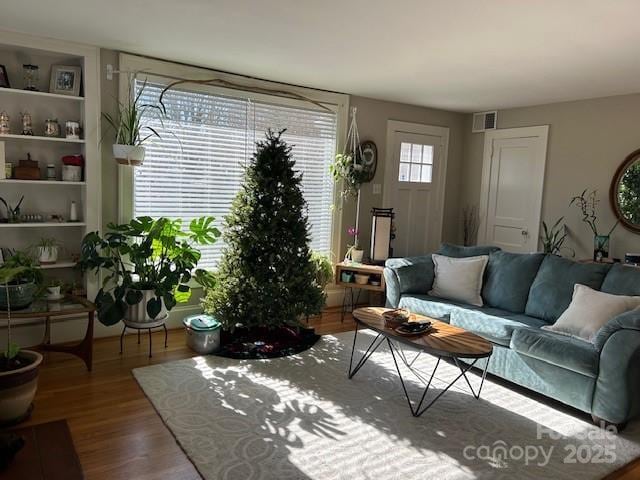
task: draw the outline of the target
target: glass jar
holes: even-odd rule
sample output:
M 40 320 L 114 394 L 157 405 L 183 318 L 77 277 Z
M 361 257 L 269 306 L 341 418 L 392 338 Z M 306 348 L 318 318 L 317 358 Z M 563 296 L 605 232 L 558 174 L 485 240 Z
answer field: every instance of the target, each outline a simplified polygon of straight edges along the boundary
M 56 180 L 56 168 L 54 164 L 48 164 L 47 167 L 47 180 Z
M 10 134 L 10 118 L 8 114 L 4 111 L 0 113 L 0 135 L 3 135 Z
M 23 64 L 23 70 L 24 90 L 38 91 L 37 85 L 39 78 L 39 67 L 35 65 L 29 64 Z
M 45 124 L 44 135 L 48 137 L 60 137 L 60 125 L 56 119 L 46 119 Z
M 31 116 L 28 112 L 25 112 L 21 114 L 22 127 L 22 135 L 33 135 L 32 121 L 32 117 Z

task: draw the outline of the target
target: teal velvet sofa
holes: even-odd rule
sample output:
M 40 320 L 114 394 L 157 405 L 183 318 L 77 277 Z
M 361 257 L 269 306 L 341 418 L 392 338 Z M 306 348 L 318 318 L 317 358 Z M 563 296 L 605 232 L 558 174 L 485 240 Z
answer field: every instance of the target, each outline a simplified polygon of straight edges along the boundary
M 640 269 L 617 264 L 579 263 L 553 255 L 507 253 L 495 247 L 462 247 L 444 244 L 437 253 L 455 257 L 464 257 L 485 254 L 489 255 L 482 291 L 484 307 L 477 307 L 427 295 L 434 280 L 434 268 L 431 256 L 387 259 L 384 272 L 387 288 L 387 307 L 405 307 L 414 312 L 437 318 L 475 333 L 491 341 L 495 348 L 488 367 L 488 372 L 591 414 L 595 422 L 603 421 L 621 426 L 640 413 L 640 311 L 627 312 L 611 320 L 600 329 L 593 343 L 541 329 L 545 325 L 553 324 L 571 302 L 574 284 L 579 283 L 607 293 L 625 295 L 640 295 Z

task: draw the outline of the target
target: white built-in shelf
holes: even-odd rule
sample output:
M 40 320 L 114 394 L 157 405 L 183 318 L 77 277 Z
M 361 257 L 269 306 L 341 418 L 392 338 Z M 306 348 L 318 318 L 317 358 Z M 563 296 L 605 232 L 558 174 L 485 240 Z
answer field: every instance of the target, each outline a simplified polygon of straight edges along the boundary
M 1 134 L 0 137 L 0 141 L 4 139 L 14 139 L 32 141 L 43 141 L 54 142 L 71 143 L 84 144 L 86 140 L 82 139 L 70 139 L 59 137 L 52 137 L 29 135 L 5 134 Z
M 29 180 L 7 179 L 1 179 L 0 184 L 8 184 L 31 185 L 60 185 L 58 186 L 67 185 L 84 186 L 87 182 L 77 182 L 54 180 Z
M 38 228 L 61 227 L 83 227 L 87 224 L 83 222 L 19 222 L 17 223 L 0 223 L 0 228 Z
M 46 264 L 40 265 L 41 270 L 42 269 L 62 269 L 73 268 L 77 265 L 76 262 L 68 261 L 60 261 L 53 264 Z
M 10 88 L 0 88 L 0 93 L 5 94 L 12 95 L 10 94 L 38 97 L 44 97 L 54 99 L 60 99 L 83 102 L 85 97 L 78 96 L 74 96 L 51 93 L 45 92 L 24 90 L 20 89 Z

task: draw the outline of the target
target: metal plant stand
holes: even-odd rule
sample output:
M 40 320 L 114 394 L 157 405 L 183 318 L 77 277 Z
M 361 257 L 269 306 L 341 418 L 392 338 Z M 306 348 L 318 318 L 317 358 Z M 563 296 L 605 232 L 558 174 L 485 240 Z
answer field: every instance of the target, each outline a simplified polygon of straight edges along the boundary
M 138 340 L 138 344 L 140 344 L 140 332 L 147 329 L 149 336 L 149 358 L 152 358 L 152 330 L 162 328 L 164 331 L 164 347 L 167 348 L 168 333 L 166 326 L 166 321 L 169 315 L 168 314 L 152 322 L 132 322 L 127 320 L 123 320 L 123 330 L 120 337 L 120 354 L 124 353 L 123 352 L 124 338 L 127 328 L 137 330 Z

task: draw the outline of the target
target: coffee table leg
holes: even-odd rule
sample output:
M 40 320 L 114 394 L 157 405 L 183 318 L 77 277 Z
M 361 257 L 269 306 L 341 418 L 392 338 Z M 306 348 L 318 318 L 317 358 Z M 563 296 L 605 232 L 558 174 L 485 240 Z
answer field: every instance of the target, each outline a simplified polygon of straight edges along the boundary
M 423 407 L 428 392 L 433 379 L 438 368 L 442 357 L 438 357 L 437 362 L 424 389 L 419 402 L 415 408 L 407 389 L 396 358 L 396 353 L 404 361 L 399 349 L 393 345 L 390 339 L 387 340 L 397 372 L 399 376 L 404 393 L 411 412 L 414 417 L 419 417 L 427 410 L 455 384 L 460 378 L 464 377 L 470 385 L 466 376 L 466 372 L 470 370 L 476 364 L 478 359 L 474 359 L 472 363 L 464 367 L 455 358 L 454 360 L 462 372 Z M 478 400 L 482 384 L 477 394 L 472 390 L 474 397 Z M 411 369 L 410 365 L 405 362 L 406 366 Z M 483 378 L 486 374 L 486 366 Z
M 355 367 L 352 367 L 353 363 L 353 358 L 355 350 L 358 331 L 358 323 L 356 323 L 356 329 L 354 333 L 354 338 L 351 355 L 349 367 L 348 378 L 351 379 L 360 369 L 364 365 L 368 359 L 377 349 L 384 340 L 385 338 L 382 334 L 378 334 L 367 348 L 365 352 L 358 362 Z
M 470 390 L 473 396 L 477 399 L 479 399 L 486 376 L 489 362 L 491 357 L 489 356 L 486 360 L 485 366 L 482 373 L 480 385 L 478 391 L 476 393 L 469 380 L 466 373 L 470 368 L 464 369 L 457 358 L 453 358 L 455 363 L 461 371 Z M 475 360 L 473 363 L 475 364 Z

